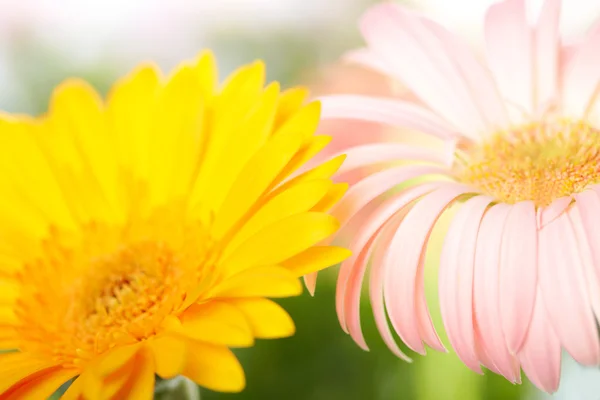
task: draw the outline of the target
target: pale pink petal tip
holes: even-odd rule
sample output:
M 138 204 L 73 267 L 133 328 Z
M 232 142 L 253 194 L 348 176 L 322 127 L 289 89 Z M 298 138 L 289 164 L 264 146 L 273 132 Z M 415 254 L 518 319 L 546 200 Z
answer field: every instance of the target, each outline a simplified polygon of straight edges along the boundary
M 498 280 L 499 274 L 502 237 L 505 224 L 512 207 L 505 204 L 497 204 L 490 208 L 484 216 L 480 228 L 475 260 L 474 291 L 475 314 L 482 342 L 482 350 L 489 356 L 489 360 L 498 371 L 511 382 L 518 382 L 518 363 L 514 356 L 509 351 L 502 328 L 500 313 L 499 295 L 500 287 Z
M 438 219 L 447 207 L 454 202 L 457 197 L 470 192 L 469 188 L 463 185 L 453 183 L 449 183 L 442 186 L 437 190 L 425 196 L 410 210 L 394 236 L 387 250 L 384 262 L 385 273 L 384 294 L 392 324 L 405 344 L 414 351 L 424 355 L 425 350 L 423 342 L 435 350 L 442 351 L 446 350 L 439 338 L 431 320 L 424 292 L 424 257 L 429 236 Z
M 458 356 L 466 366 L 478 374 L 482 374 L 476 350 L 473 319 L 473 298 L 472 293 L 475 249 L 480 222 L 486 209 L 493 200 L 491 197 L 477 196 L 466 201 L 453 219 L 446 237 L 442 251 L 439 270 L 439 295 L 442 318 L 451 344 Z
M 536 302 L 528 336 L 522 349 L 518 355 L 524 371 L 530 380 L 539 388 L 549 393 L 554 393 L 558 388 L 560 379 L 561 363 L 561 346 L 547 317 L 547 313 L 543 304 L 543 299 L 538 291 Z
M 560 217 L 540 230 L 539 242 L 540 248 L 539 273 L 540 289 L 549 314 L 549 319 L 562 345 L 577 362 L 584 365 L 598 365 L 600 358 L 600 347 L 596 321 L 590 306 L 590 301 L 584 275 L 584 268 L 575 230 L 570 213 L 563 213 Z
M 313 272 L 313 273 L 308 274 L 303 277 L 305 284 L 305 285 L 311 296 L 314 296 L 316 288 L 316 283 L 318 274 L 317 272 Z

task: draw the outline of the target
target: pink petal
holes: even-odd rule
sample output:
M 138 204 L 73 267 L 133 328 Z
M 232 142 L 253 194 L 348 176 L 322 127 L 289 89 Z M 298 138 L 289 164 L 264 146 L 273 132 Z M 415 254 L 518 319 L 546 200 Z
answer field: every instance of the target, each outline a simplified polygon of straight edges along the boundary
M 502 95 L 505 99 L 527 113 L 532 113 L 534 108 L 533 99 L 534 86 L 533 75 L 533 49 L 532 30 L 528 25 L 524 0 L 506 0 L 492 5 L 487 12 L 485 20 L 485 41 L 488 63 L 495 77 Z
M 582 219 L 582 223 L 589 242 L 595 268 L 597 274 L 600 278 L 600 224 L 596 223 L 600 220 L 600 185 L 591 186 L 590 189 L 575 195 L 575 201 L 574 206 L 578 209 Z
M 549 206 L 545 207 L 539 208 L 537 213 L 538 227 L 540 229 L 557 218 L 565 211 L 572 201 L 572 197 L 567 196 L 556 199 Z
M 429 20 L 422 18 L 422 23 L 429 28 L 444 45 L 448 50 L 448 56 L 460 71 L 465 82 L 468 86 L 476 106 L 486 122 L 487 133 L 491 134 L 503 129 L 509 128 L 510 124 L 505 106 L 490 70 L 482 65 L 467 45 L 457 37 L 450 33 L 443 27 Z
M 311 296 L 314 296 L 316 288 L 316 284 L 318 276 L 318 272 L 314 272 L 308 274 L 303 277 L 305 285 Z
M 426 148 L 421 148 L 400 143 L 376 143 L 357 146 L 342 151 L 333 155 L 329 158 L 336 158 L 342 154 L 346 154 L 346 159 L 338 171 L 337 176 L 355 169 L 360 168 L 370 165 L 396 161 L 404 161 L 408 160 L 429 162 L 443 164 L 447 162 L 447 156 L 441 152 Z
M 342 59 L 348 62 L 357 64 L 385 75 L 392 76 L 394 75 L 394 70 L 390 68 L 389 64 L 380 59 L 377 55 L 368 48 L 362 48 L 354 50 L 348 52 L 342 56 Z
M 519 359 L 522 365 L 523 370 L 531 381 L 539 388 L 549 393 L 555 392 L 558 388 L 560 379 L 561 361 L 561 350 L 560 343 L 548 319 L 546 310 L 544 306 L 542 296 L 538 290 L 536 298 L 534 310 L 531 321 L 527 338 L 519 354 Z
M 487 351 L 484 344 L 484 340 L 477 323 L 477 321 L 474 317 L 473 326 L 474 324 L 474 333 L 475 349 L 481 364 L 488 369 L 496 374 L 501 375 L 502 373 L 498 370 Z
M 350 245 L 353 255 L 341 263 L 336 292 L 336 309 L 341 327 L 349 333 L 347 318 L 352 318 L 353 332 L 360 347 L 366 348 L 364 341 L 361 337 L 359 308 L 355 307 L 352 311 L 352 305 L 360 301 L 360 288 L 366 267 L 366 263 L 357 263 L 360 253 L 380 228 L 397 212 L 413 201 L 437 188 L 439 184 L 423 184 L 409 189 L 385 201 L 361 226 Z M 353 293 L 347 293 L 349 285 L 355 289 Z M 353 303 L 346 298 L 354 298 Z
M 403 209 L 395 216 L 385 224 L 379 233 L 376 242 L 376 247 L 372 261 L 369 284 L 370 299 L 377 328 L 381 335 L 384 342 L 394 355 L 408 362 L 413 361 L 401 351 L 392 334 L 388 321 L 384 303 L 383 290 L 384 276 L 383 261 L 386 250 L 389 246 L 395 232 L 410 208 L 410 204 Z
M 357 95 L 330 95 L 319 98 L 322 105 L 321 117 L 323 120 L 330 119 L 354 119 L 385 124 L 390 126 L 408 129 L 413 129 L 443 139 L 447 139 L 457 135 L 451 126 L 430 111 L 411 102 L 394 99 Z
M 394 187 L 411 179 L 434 174 L 438 174 L 443 175 L 447 173 L 447 169 L 439 167 L 423 165 L 410 165 L 395 167 L 375 173 L 360 181 L 351 187 L 340 201 L 334 207 L 331 212 L 334 216 L 340 220 L 342 229 L 350 220 L 354 216 L 366 205 L 376 198 Z
M 484 213 L 493 199 L 486 196 L 476 196 L 466 201 L 461 207 L 455 216 L 447 233 L 440 259 L 439 274 L 439 297 L 441 313 L 450 343 L 455 350 L 458 356 L 469 368 L 478 373 L 482 373 L 476 351 L 473 320 L 473 280 L 476 243 L 480 223 Z
M 600 220 L 600 209 L 596 208 L 590 213 L 583 215 L 580 211 L 580 207 L 575 206 L 569 210 L 569 214 L 574 230 L 583 267 L 584 277 L 588 290 L 591 305 L 597 320 L 600 318 L 600 278 L 599 271 L 595 268 L 600 266 L 595 261 L 599 251 L 598 246 L 597 237 L 589 236 L 585 225 L 592 225 Z M 592 195 L 597 196 L 593 191 L 589 191 Z
M 485 122 L 479 112 L 463 76 L 448 54 L 452 50 L 445 47 L 432 32 L 424 26 L 420 19 L 399 6 L 389 3 L 383 3 L 375 6 L 365 13 L 360 24 L 361 30 L 370 48 L 395 71 L 394 76 L 432 109 L 447 120 L 462 133 L 472 138 L 477 138 L 486 128 Z
M 431 232 L 436 222 L 445 209 L 460 195 L 471 192 L 471 188 L 455 183 L 449 183 L 419 200 L 409 212 L 393 238 L 387 251 L 384 262 L 385 274 L 384 291 L 385 301 L 388 308 L 392 324 L 404 342 L 413 350 L 423 354 L 425 350 L 422 341 L 437 350 L 445 351 L 432 323 L 427 306 L 424 291 L 424 255 Z
M 500 284 L 499 280 L 501 243 L 505 224 L 512 206 L 504 204 L 497 204 L 489 209 L 484 216 L 479 230 L 475 260 L 474 293 L 475 316 L 483 344 L 483 348 L 491 360 L 495 368 L 505 377 L 512 382 L 516 382 L 520 379 L 517 361 L 509 352 L 502 329 L 500 315 L 499 292 Z
M 585 365 L 597 365 L 600 361 L 600 349 L 596 324 L 591 308 L 587 289 L 584 278 L 582 260 L 580 256 L 574 230 L 568 214 L 565 213 L 548 225 L 540 230 L 539 243 L 540 248 L 539 257 L 539 282 L 545 304 L 549 314 L 549 318 L 562 345 L 571 355 L 578 362 Z
M 559 22 L 561 4 L 561 0 L 546 0 L 543 6 L 534 35 L 535 45 L 535 58 L 536 66 L 535 75 L 537 87 L 536 100 L 537 104 L 543 104 L 555 100 L 557 96 L 559 80 L 558 72 L 560 43 Z
M 502 239 L 500 273 L 500 314 L 504 335 L 510 352 L 517 353 L 520 349 L 526 337 L 533 310 L 536 295 L 538 262 L 537 257 L 537 235 L 536 212 L 533 202 L 527 201 L 514 204 L 506 220 Z
M 600 82 L 600 53 L 597 51 L 600 46 L 600 24 L 598 24 L 588 35 L 582 43 L 578 45 L 565 67 L 563 82 L 563 102 L 564 112 L 566 116 L 581 118 L 585 118 L 592 108 L 597 97 L 598 89 Z

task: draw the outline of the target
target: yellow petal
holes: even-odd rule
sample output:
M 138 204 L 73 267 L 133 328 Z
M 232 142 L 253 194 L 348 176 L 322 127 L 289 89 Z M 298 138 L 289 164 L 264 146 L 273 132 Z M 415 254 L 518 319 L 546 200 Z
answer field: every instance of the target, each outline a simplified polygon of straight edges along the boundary
M 131 345 L 117 347 L 107 353 L 101 358 L 95 361 L 85 369 L 78 379 L 81 383 L 81 388 L 83 396 L 87 400 L 100 400 L 112 398 L 122 391 L 128 382 L 136 367 L 137 359 L 137 355 L 141 347 L 139 343 Z
M 19 294 L 19 289 L 20 285 L 16 281 L 0 279 L 0 305 L 10 305 L 15 301 Z
M 321 106 L 320 102 L 315 101 L 308 104 L 300 109 L 286 120 L 274 135 L 284 135 L 293 132 L 305 132 L 304 140 L 315 133 L 320 122 Z
M 255 61 L 253 63 L 240 67 L 231 73 L 225 80 L 223 84 L 219 101 L 223 104 L 229 104 L 233 101 L 234 102 L 253 94 L 257 94 L 264 86 L 266 75 L 264 62 L 260 61 Z
M 52 361 L 36 359 L 29 354 L 18 352 L 8 353 L 0 354 L 0 393 L 4 392 L 15 384 L 31 375 L 37 374 L 44 370 L 54 367 L 54 363 Z
M 251 326 L 253 335 L 258 338 L 265 339 L 283 338 L 295 334 L 295 326 L 293 320 L 285 310 L 276 303 L 270 300 L 262 298 L 246 298 L 244 299 L 228 299 L 227 302 L 239 308 L 244 314 Z
M 307 138 L 301 148 L 281 171 L 275 180 L 275 182 L 279 183 L 285 180 L 290 175 L 303 166 L 331 142 L 332 138 L 331 136 L 323 135 L 318 135 Z
M 215 97 L 211 117 L 209 137 L 204 137 L 206 149 L 203 153 L 197 176 L 193 186 L 190 200 L 191 206 L 195 205 L 202 199 L 202 205 L 210 210 L 214 209 L 215 205 L 206 193 L 212 190 L 211 184 L 215 178 L 215 172 L 219 169 L 222 158 L 227 152 L 228 148 L 231 144 L 233 135 L 239 133 L 240 129 L 245 130 L 240 124 L 254 107 L 262 94 L 265 78 L 265 68 L 261 61 L 242 67 L 237 70 L 228 77 L 220 94 Z
M 346 183 L 337 183 L 332 186 L 322 200 L 312 208 L 312 211 L 325 212 L 329 211 L 344 195 L 348 189 L 349 185 Z
M 12 326 L 8 325 L 4 325 L 0 324 L 0 350 L 8 350 L 15 349 L 19 347 L 19 338 L 16 332 Z
M 47 225 L 49 220 L 56 221 L 67 227 L 73 226 L 70 212 L 65 205 L 62 192 L 52 171 L 46 157 L 37 140 L 35 133 L 40 128 L 36 123 L 20 120 L 4 119 L 0 118 L 0 130 L 2 141 L 0 148 L 0 167 L 3 171 L 0 175 L 0 215 L 1 227 L 0 234 L 4 234 L 8 227 L 36 237 L 46 234 Z M 44 193 L 44 201 L 40 201 L 39 193 Z M 6 237 L 10 238 L 12 232 L 8 231 Z M 30 184 L 35 181 L 35 185 Z
M 323 213 L 307 212 L 294 215 L 276 222 L 264 228 L 246 241 L 236 249 L 232 253 L 224 262 L 224 268 L 228 271 L 238 271 L 256 265 L 274 265 L 295 255 L 316 244 L 335 233 L 339 227 L 339 222 L 333 216 Z
M 77 79 L 72 79 L 64 82 L 56 90 L 51 101 L 51 126 L 56 133 L 51 137 L 52 143 L 45 146 L 49 154 L 56 153 L 52 150 L 56 145 L 57 138 L 65 141 L 61 153 L 54 157 L 59 157 L 57 166 L 58 170 L 56 176 L 62 187 L 76 185 L 81 188 L 85 188 L 93 194 L 90 198 L 86 197 L 89 207 L 94 208 L 95 215 L 106 217 L 110 216 L 117 221 L 124 218 L 118 207 L 119 203 L 118 180 L 118 166 L 114 151 L 115 143 L 109 135 L 104 116 L 104 109 L 101 98 L 93 88 L 85 82 Z M 64 166 L 60 161 L 64 155 L 65 150 L 73 153 L 72 159 L 84 173 L 82 182 L 73 182 L 72 177 L 60 172 L 60 168 Z M 80 200 L 81 193 L 75 193 L 76 199 L 69 199 L 70 204 Z M 72 143 L 72 147 L 66 143 Z
M 7 325 L 12 325 L 17 324 L 18 320 L 14 312 L 12 307 L 0 306 L 0 325 L 6 324 Z
M 211 51 L 205 50 L 198 55 L 195 68 L 200 89 L 202 91 L 201 96 L 209 101 L 215 94 L 216 90 L 216 86 L 218 82 L 218 72 L 215 58 Z
M 114 145 L 106 140 L 107 136 L 99 98 L 93 89 L 86 83 L 77 79 L 71 79 L 64 82 L 54 91 L 50 104 L 50 110 L 46 119 L 42 120 L 42 125 L 36 136 L 63 195 L 64 201 L 77 221 L 85 223 L 91 220 L 108 220 L 113 222 L 118 218 L 115 214 L 118 197 L 115 182 L 118 176 L 114 153 Z M 96 138 L 92 140 L 81 138 L 87 135 Z
M 167 379 L 172 378 L 180 374 L 184 367 L 186 356 L 186 345 L 185 341 L 173 336 L 165 335 L 161 335 L 151 339 L 147 343 L 147 344 L 153 354 L 156 366 L 156 373 L 162 378 Z
M 207 202 L 208 199 L 213 208 L 217 210 L 237 177 L 253 155 L 267 140 L 271 132 L 276 109 L 276 103 L 279 93 L 279 84 L 275 83 L 268 86 L 260 98 L 256 99 L 254 106 L 247 116 L 239 121 L 239 128 L 233 131 L 231 138 L 226 150 L 222 152 L 215 165 L 220 173 L 209 175 L 205 185 L 210 188 L 210 195 L 207 200 L 205 193 L 201 193 L 198 199 L 193 197 L 191 201 Z
M 202 97 L 202 90 L 195 67 L 185 63 L 175 71 L 168 80 L 163 90 L 160 91 L 157 100 L 157 112 L 153 119 L 153 125 L 149 134 L 153 139 L 150 143 L 148 156 L 152 161 L 150 166 L 151 190 L 153 198 L 152 202 L 156 205 L 162 205 L 173 197 L 187 192 L 195 175 L 196 168 L 200 154 L 205 144 L 204 126 L 206 99 Z
M 134 344 L 125 346 L 120 346 L 108 352 L 98 363 L 95 367 L 95 371 L 99 377 L 103 378 L 110 375 L 129 362 L 138 352 L 140 348 L 139 342 Z
M 156 66 L 150 64 L 139 67 L 129 75 L 113 86 L 109 94 L 106 107 L 107 125 L 111 127 L 110 131 L 116 144 L 115 153 L 120 165 L 122 165 L 124 170 L 141 179 L 148 177 L 152 160 L 149 156 L 151 139 L 150 132 L 154 122 L 153 118 L 156 108 L 157 96 L 161 87 L 161 76 Z M 122 188 L 128 196 L 135 195 L 135 187 L 128 186 Z M 122 201 L 123 206 L 127 206 L 130 200 L 123 197 Z
M 276 130 L 292 116 L 296 113 L 308 97 L 309 94 L 307 89 L 302 87 L 295 87 L 287 90 L 283 92 L 278 101 L 277 114 L 274 128 Z
M 295 185 L 300 183 L 300 182 L 317 179 L 330 179 L 340 167 L 345 159 L 347 155 L 340 155 L 322 164 L 291 179 L 280 186 L 273 192 L 274 195 L 286 190 Z
M 302 292 L 302 286 L 297 278 L 285 268 L 277 266 L 262 266 L 248 269 L 238 273 L 228 278 L 208 293 L 207 297 L 233 298 L 240 297 L 286 297 L 298 295 Z
M 304 251 L 289 259 L 282 262 L 281 265 L 290 270 L 295 276 L 302 276 L 337 264 L 349 257 L 352 254 L 350 250 L 344 248 L 332 246 L 316 246 L 307 249 Z
M 303 132 L 295 132 L 284 135 L 278 135 L 265 144 L 252 158 L 237 178 L 217 214 L 213 228 L 213 234 L 216 238 L 220 238 L 242 218 L 259 198 L 269 187 L 277 175 L 299 149 L 302 142 Z
M 209 343 L 227 345 L 231 347 L 242 347 L 251 346 L 254 342 L 251 329 L 242 312 L 236 308 L 225 302 L 217 301 L 213 300 L 202 304 L 193 304 L 180 316 L 181 322 L 181 332 L 191 338 Z
M 271 224 L 289 216 L 310 210 L 313 207 L 327 194 L 333 183 L 329 180 L 323 179 L 319 180 L 307 181 L 294 186 L 288 190 L 268 200 L 233 237 L 224 251 L 223 256 L 225 258 L 236 248 L 242 243 L 265 227 Z
M 59 387 L 70 379 L 78 374 L 78 370 L 72 369 L 65 369 L 58 367 L 47 369 L 42 373 L 31 376 L 15 385 L 5 392 L 0 395 L 0 400 L 17 399 L 48 399 Z
M 155 365 L 153 356 L 150 350 L 142 347 L 136 356 L 135 365 L 132 373 L 123 387 L 114 397 L 114 399 L 143 400 L 153 399 L 155 380 Z
M 230 350 L 223 346 L 218 346 L 196 341 L 188 341 L 188 356 L 186 361 L 186 365 L 182 374 L 202 386 L 211 390 L 222 392 L 241 392 L 245 386 L 245 379 L 243 370 L 238 360 Z

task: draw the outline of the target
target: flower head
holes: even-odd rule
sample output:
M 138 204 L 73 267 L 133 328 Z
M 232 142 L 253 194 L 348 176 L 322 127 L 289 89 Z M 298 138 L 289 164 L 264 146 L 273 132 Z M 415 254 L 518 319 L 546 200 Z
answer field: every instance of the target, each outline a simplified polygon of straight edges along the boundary
M 216 68 L 211 53 L 203 53 L 197 60 L 182 65 L 166 79 L 151 65 L 141 66 L 113 87 L 105 102 L 86 83 L 76 80 L 66 81 L 55 91 L 48 114 L 36 119 L 5 116 L 0 120 L 2 139 L 0 170 L 1 191 L 0 348 L 18 350 L 0 355 L 0 398 L 46 398 L 66 381 L 79 375 L 64 397 L 90 399 L 152 398 L 155 373 L 164 379 L 182 374 L 213 391 L 240 391 L 244 386 L 243 370 L 229 348 L 251 346 L 256 338 L 275 338 L 293 335 L 294 324 L 284 310 L 266 297 L 289 297 L 302 292 L 298 277 L 336 263 L 349 255 L 346 249 L 315 245 L 335 232 L 339 222 L 326 212 L 346 190 L 343 184 L 333 184 L 330 178 L 341 163 L 341 157 L 292 178 L 293 173 L 327 144 L 328 137 L 314 135 L 321 109 L 318 103 L 304 104 L 306 93 L 302 88 L 281 92 L 276 83 L 264 87 L 264 66 L 259 62 L 240 68 L 220 87 L 216 87 Z
M 360 290 L 369 259 L 373 258 L 370 276 L 370 295 L 377 326 L 392 352 L 406 358 L 394 341 L 386 318 L 409 348 L 423 354 L 426 345 L 444 351 L 431 319 L 424 293 L 424 261 L 432 230 L 442 215 L 452 211 L 452 220 L 445 236 L 439 267 L 440 308 L 450 344 L 468 367 L 480 374 L 482 365 L 519 383 L 521 368 L 538 387 L 552 393 L 559 385 L 561 348 L 583 365 L 599 365 L 600 349 L 596 318 L 600 317 L 600 182 L 600 110 L 597 99 L 600 82 L 600 59 L 597 55 L 600 31 L 597 27 L 576 45 L 564 46 L 558 31 L 560 0 L 547 0 L 534 24 L 527 19 L 525 0 L 506 0 L 493 5 L 487 13 L 485 24 L 486 63 L 481 61 L 463 42 L 436 23 L 412 11 L 393 4 L 380 4 L 367 12 L 360 25 L 368 47 L 352 53 L 349 58 L 396 78 L 419 98 L 419 103 L 363 96 L 331 96 L 323 99 L 323 118 L 359 119 L 403 127 L 438 139 L 440 150 L 411 144 L 391 143 L 350 148 L 343 170 L 374 164 L 386 166 L 354 185 L 333 212 L 345 224 L 365 206 L 399 184 L 401 188 L 373 212 L 354 235 L 351 247 L 354 255 L 342 264 L 338 282 L 337 309 L 342 326 L 362 348 L 366 348 L 359 321 Z

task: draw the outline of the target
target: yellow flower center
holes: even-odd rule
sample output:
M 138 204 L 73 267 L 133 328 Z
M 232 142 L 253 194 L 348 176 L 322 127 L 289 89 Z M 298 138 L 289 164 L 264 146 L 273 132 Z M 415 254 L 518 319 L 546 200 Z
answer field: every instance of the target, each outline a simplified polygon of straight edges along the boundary
M 501 202 L 512 204 L 522 201 L 531 200 L 538 207 L 546 206 L 558 198 L 580 192 L 590 185 L 600 182 L 600 131 L 583 121 L 562 120 L 555 122 L 534 123 L 496 134 L 482 143 L 468 146 L 458 152 L 454 168 L 454 172 L 459 181 L 473 186 Z
M 146 242 L 127 246 L 113 253 L 90 260 L 89 272 L 75 285 L 73 295 L 74 304 L 71 314 L 76 331 L 76 336 L 87 344 L 94 346 L 96 351 L 102 346 L 102 340 L 97 339 L 98 332 L 102 333 L 102 338 L 113 339 L 123 334 L 126 339 L 144 339 L 151 335 L 163 319 L 177 306 L 181 304 L 183 294 L 180 287 L 183 272 L 175 255 L 164 243 Z
M 130 237 L 121 230 L 95 226 L 91 226 L 84 230 L 83 237 L 74 237 L 56 231 L 42 243 L 38 256 L 24 267 L 21 279 L 26 283 L 17 304 L 16 310 L 20 323 L 18 327 L 22 350 L 45 354 L 63 365 L 78 365 L 116 346 L 129 344 L 149 338 L 158 332 L 165 317 L 179 312 L 188 296 L 198 295 L 203 288 L 209 287 L 215 280 L 213 256 L 202 229 L 190 230 L 181 236 L 182 240 L 169 243 L 161 239 Z

